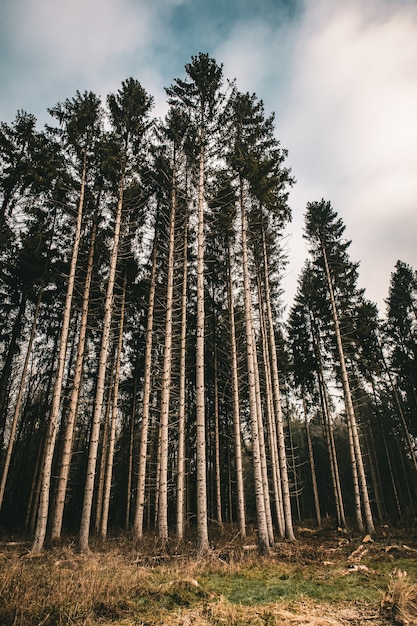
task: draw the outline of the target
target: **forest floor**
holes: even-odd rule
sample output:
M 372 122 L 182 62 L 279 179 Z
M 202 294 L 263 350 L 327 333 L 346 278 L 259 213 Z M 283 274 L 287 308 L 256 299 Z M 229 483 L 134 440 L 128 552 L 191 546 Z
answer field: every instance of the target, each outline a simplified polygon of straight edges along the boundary
M 90 556 L 77 554 L 74 543 L 69 539 L 37 556 L 31 555 L 28 544 L 15 537 L 0 536 L 0 625 L 41 626 L 83 624 L 87 625 L 138 626 L 251 626 L 272 625 L 295 626 L 378 626 L 390 624 L 417 625 L 417 533 L 415 529 L 395 530 L 385 527 L 379 529 L 374 538 L 349 535 L 326 529 L 296 528 L 297 542 L 278 542 L 269 557 L 258 557 L 254 537 L 242 541 L 238 535 L 219 535 L 208 555 L 202 556 L 193 551 L 191 544 L 179 546 L 171 545 L 163 550 L 150 540 L 134 547 L 128 537 L 111 538 L 103 542 L 92 542 Z

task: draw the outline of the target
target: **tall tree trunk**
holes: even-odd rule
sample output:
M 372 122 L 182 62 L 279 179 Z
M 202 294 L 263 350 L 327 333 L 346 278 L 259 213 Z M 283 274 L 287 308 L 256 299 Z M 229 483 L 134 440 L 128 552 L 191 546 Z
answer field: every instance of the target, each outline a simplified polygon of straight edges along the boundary
M 165 340 L 162 379 L 160 420 L 160 451 L 158 505 L 158 536 L 165 542 L 168 538 L 168 464 L 169 442 L 169 417 L 171 386 L 172 360 L 173 299 L 174 273 L 175 233 L 176 209 L 176 177 L 174 168 L 171 195 L 171 209 L 170 214 L 167 273 L 167 288 L 165 310 Z
M 188 254 L 188 213 L 185 218 L 184 235 L 184 249 L 182 279 L 181 310 L 180 360 L 179 368 L 180 372 L 179 389 L 178 442 L 177 479 L 177 499 L 176 522 L 176 534 L 179 541 L 183 541 L 184 529 L 185 505 L 185 426 L 186 404 L 186 343 L 187 321 L 187 276 Z
M 204 357 L 205 339 L 204 335 L 205 317 L 204 305 L 205 301 L 204 284 L 204 196 L 205 170 L 204 137 L 203 132 L 200 141 L 199 176 L 198 193 L 197 238 L 197 314 L 196 337 L 196 463 L 197 485 L 197 540 L 199 549 L 203 552 L 208 550 L 209 546 L 208 533 L 207 506 L 206 446 L 205 401 L 205 361 Z
M 80 196 L 78 208 L 75 234 L 64 311 L 56 375 L 46 440 L 40 494 L 38 514 L 34 540 L 31 550 L 34 553 L 40 553 L 43 547 L 47 528 L 52 470 L 52 466 L 59 420 L 61 397 L 65 366 L 73 293 L 74 289 L 78 254 L 80 243 L 86 182 L 87 162 L 87 152 L 85 148 L 84 155 Z
M 58 480 L 55 504 L 53 515 L 51 522 L 51 539 L 54 540 L 59 538 L 61 534 L 66 492 L 71 462 L 73 439 L 78 406 L 79 397 L 81 389 L 87 327 L 90 291 L 91 285 L 95 244 L 97 226 L 94 222 L 92 230 L 83 297 L 79 336 L 73 383 L 70 400 L 69 412 L 66 423 L 63 444 Z
M 341 371 L 346 411 L 350 430 L 353 442 L 354 456 L 352 459 L 352 465 L 356 464 L 361 494 L 361 499 L 365 518 L 366 532 L 370 534 L 374 533 L 375 529 L 370 504 L 365 472 L 363 462 L 356 419 L 352 399 L 341 336 L 339 321 L 335 300 L 330 271 L 328 263 L 326 249 L 322 242 L 322 252 L 325 268 L 325 272 L 330 298 L 338 352 Z
M 230 323 L 231 364 L 232 374 L 233 418 L 234 446 L 236 469 L 237 509 L 238 528 L 242 537 L 246 537 L 245 498 L 244 493 L 241 438 L 240 413 L 239 386 L 237 353 L 234 308 L 231 268 L 231 262 L 230 245 L 228 245 L 227 267 L 228 269 L 228 303 Z
M 28 368 L 34 340 L 42 296 L 44 289 L 42 288 L 39 292 L 36 306 L 33 318 L 30 336 L 26 351 L 25 360 L 23 366 L 20 380 L 19 389 L 10 430 L 9 438 L 2 475 L 0 483 L 0 511 L 2 506 L 7 479 L 13 450 L 15 441 L 16 432 L 20 415 L 20 411 L 24 393 Z
M 282 484 L 283 504 L 286 533 L 286 539 L 293 542 L 295 538 L 293 528 L 290 493 L 289 486 L 285 445 L 285 436 L 283 422 L 282 407 L 280 394 L 277 352 L 272 311 L 269 278 L 268 260 L 266 246 L 264 229 L 262 224 L 263 248 L 264 283 L 265 293 L 265 300 L 267 311 L 267 315 L 271 352 L 272 378 L 278 442 L 278 451 Z
M 107 453 L 102 512 L 101 516 L 100 533 L 101 537 L 106 537 L 107 535 L 109 512 L 112 478 L 113 474 L 114 456 L 116 437 L 117 416 L 118 402 L 118 396 L 120 377 L 121 358 L 123 347 L 123 338 L 125 311 L 127 274 L 125 270 L 123 282 L 120 310 L 120 318 L 118 336 L 117 353 L 115 365 L 114 379 L 114 383 L 112 391 L 112 403 L 109 442 Z
M 343 499 L 340 481 L 340 476 L 330 412 L 328 397 L 324 375 L 323 363 L 319 333 L 310 310 L 310 324 L 312 331 L 313 340 L 317 363 L 317 374 L 319 391 L 323 420 L 323 431 L 325 436 L 329 458 L 331 476 L 335 501 L 336 511 L 338 526 L 344 529 L 346 528 L 346 522 Z
M 17 344 L 22 328 L 22 320 L 26 310 L 27 300 L 26 294 L 22 293 L 18 311 L 13 325 L 4 365 L 0 377 L 0 418 L 1 430 L 0 447 L 2 446 L 6 423 L 6 403 L 7 391 L 9 384 L 9 379 L 12 366 L 13 357 L 17 351 Z
M 222 505 L 221 492 L 221 476 L 220 453 L 219 413 L 219 401 L 218 378 L 218 362 L 217 345 L 215 345 L 214 350 L 214 425 L 215 461 L 216 509 L 217 522 L 222 529 L 223 526 Z
M 133 527 L 133 533 L 137 539 L 141 539 L 143 535 L 143 523 L 145 499 L 147 451 L 148 447 L 148 438 L 150 411 L 151 375 L 152 361 L 153 329 L 156 285 L 157 235 L 157 230 L 154 237 L 152 256 L 152 264 L 150 284 L 146 338 L 143 395 L 141 430 L 139 452 L 137 490 L 134 520 Z
M 97 377 L 97 385 L 90 440 L 84 496 L 79 536 L 79 548 L 82 553 L 89 553 L 89 544 L 88 546 L 93 498 L 95 474 L 99 441 L 100 424 L 103 404 L 107 359 L 113 311 L 113 296 L 117 264 L 123 204 L 124 182 L 124 171 L 121 175 L 118 203 L 115 220 L 113 244 L 111 255 L 109 273 L 104 311 L 103 329 Z
M 244 292 L 245 323 L 249 397 L 250 418 L 251 430 L 255 496 L 258 527 L 258 549 L 261 554 L 268 554 L 270 550 L 270 545 L 265 507 L 260 450 L 256 388 L 254 365 L 253 322 L 252 302 L 250 289 L 248 255 L 247 240 L 247 220 L 243 192 L 243 181 L 240 181 L 241 234 L 242 244 L 242 261 Z
M 313 450 L 310 428 L 307 412 L 306 402 L 305 400 L 304 391 L 302 391 L 302 399 L 305 422 L 310 467 L 313 488 L 314 502 L 317 524 L 320 528 L 322 522 L 318 489 L 317 480 Z

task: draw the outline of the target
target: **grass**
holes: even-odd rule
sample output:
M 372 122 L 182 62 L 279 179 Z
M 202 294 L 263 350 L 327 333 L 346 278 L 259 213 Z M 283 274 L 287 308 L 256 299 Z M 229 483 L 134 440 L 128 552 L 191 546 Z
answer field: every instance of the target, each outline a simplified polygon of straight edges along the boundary
M 209 625 L 244 626 L 263 624 L 295 624 L 300 615 L 306 616 L 302 624 L 329 625 L 352 623 L 359 624 L 373 616 L 373 624 L 387 624 L 378 615 L 379 604 L 390 582 L 390 575 L 394 567 L 407 570 L 410 583 L 417 583 L 417 564 L 414 553 L 399 550 L 395 557 L 385 551 L 384 544 L 375 542 L 360 562 L 367 570 L 348 573 L 347 565 L 350 554 L 359 543 L 340 544 L 335 537 L 331 542 L 301 540 L 295 544 L 282 543 L 272 557 L 260 558 L 253 555 L 225 560 L 223 552 L 214 551 L 207 559 L 172 557 L 162 564 L 152 557 L 143 566 L 143 555 L 117 542 L 102 545 L 88 558 L 78 555 L 70 545 L 52 549 L 37 557 L 17 551 L 4 544 L 0 545 L 0 623 L 4 626 L 65 626 L 70 624 L 131 626 L 182 625 L 205 626 Z M 350 610 L 351 622 L 346 620 Z

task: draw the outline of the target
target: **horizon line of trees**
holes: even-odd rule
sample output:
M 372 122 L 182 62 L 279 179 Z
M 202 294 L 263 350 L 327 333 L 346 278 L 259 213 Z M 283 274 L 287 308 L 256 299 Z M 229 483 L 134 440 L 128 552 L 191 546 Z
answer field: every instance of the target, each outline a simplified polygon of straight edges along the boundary
M 35 116 L 20 110 L 12 124 L 0 123 L 0 529 L 31 535 L 34 554 L 66 533 L 77 534 L 80 551 L 88 553 L 91 533 L 105 538 L 110 531 L 130 531 L 135 541 L 152 532 L 164 546 L 172 538 L 194 541 L 201 552 L 209 551 L 211 536 L 227 524 L 235 526 L 243 538 L 249 525 L 256 524 L 259 553 L 267 554 L 277 539 L 295 540 L 294 525 L 310 521 L 320 526 L 327 517 L 337 526 L 374 534 L 377 524 L 398 523 L 416 514 L 417 372 L 417 272 L 400 259 L 392 271 L 385 322 L 357 284 L 359 265 L 351 260 L 343 222 L 329 202 L 324 199 L 307 204 L 304 232 L 309 252 L 286 323 L 282 321 L 281 281 L 287 261 L 283 243 L 285 227 L 292 218 L 287 195 L 295 181 L 286 163 L 287 153 L 276 137 L 275 121 L 255 94 L 241 93 L 234 82 L 224 80 L 222 66 L 207 54 L 199 53 L 185 67 L 185 75 L 166 88 L 169 110 L 164 120 L 152 118 L 153 99 L 136 79 L 129 78 L 104 102 L 87 90 L 48 109 L 54 123 L 38 131 Z

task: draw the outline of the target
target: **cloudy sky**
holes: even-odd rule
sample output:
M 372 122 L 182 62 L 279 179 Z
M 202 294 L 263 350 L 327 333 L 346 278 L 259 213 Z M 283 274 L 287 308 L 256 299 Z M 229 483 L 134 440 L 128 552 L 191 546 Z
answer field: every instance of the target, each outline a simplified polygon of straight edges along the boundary
M 239 90 L 254 92 L 264 101 L 266 110 L 276 114 L 277 137 L 289 152 L 287 163 L 298 181 L 290 195 L 294 221 L 287 230 L 287 250 L 291 261 L 283 285 L 289 305 L 295 292 L 297 277 L 307 255 L 302 233 L 306 202 L 329 199 L 346 224 L 346 236 L 352 240 L 351 259 L 360 262 L 360 286 L 366 288 L 366 296 L 377 303 L 383 314 L 390 275 L 398 258 L 417 268 L 417 0 L 228 0 L 0 0 L 0 121 L 12 122 L 19 108 L 35 114 L 41 126 L 48 121 L 47 108 L 74 95 L 76 90 L 92 90 L 103 97 L 119 88 L 122 80 L 132 75 L 156 98 L 155 115 L 163 115 L 166 110 L 164 87 L 170 85 L 175 77 L 184 77 L 184 66 L 195 53 L 207 52 L 223 65 L 226 78 L 236 78 Z

